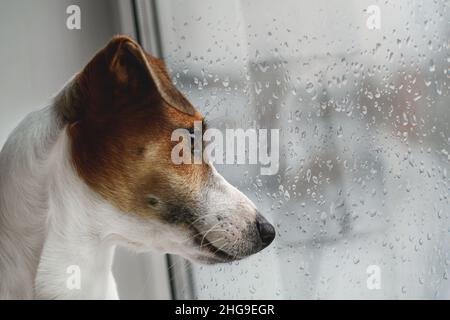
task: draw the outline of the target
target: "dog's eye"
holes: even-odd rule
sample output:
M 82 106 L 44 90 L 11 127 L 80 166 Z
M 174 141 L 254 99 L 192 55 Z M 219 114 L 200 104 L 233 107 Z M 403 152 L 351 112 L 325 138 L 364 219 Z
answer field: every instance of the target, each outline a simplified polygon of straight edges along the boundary
M 148 195 L 147 198 L 147 204 L 152 207 L 156 207 L 159 203 L 159 199 L 155 196 L 151 195 Z

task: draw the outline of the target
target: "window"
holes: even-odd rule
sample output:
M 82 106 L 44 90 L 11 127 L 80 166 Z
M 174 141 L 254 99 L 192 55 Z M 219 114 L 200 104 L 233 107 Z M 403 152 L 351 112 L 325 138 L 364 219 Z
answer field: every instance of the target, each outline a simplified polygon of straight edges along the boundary
M 140 13 L 142 42 L 155 45 L 168 65 L 175 83 L 216 128 L 280 128 L 280 168 L 275 176 L 261 176 L 256 165 L 217 165 L 224 176 L 252 199 L 277 228 L 277 238 L 269 249 L 238 263 L 212 266 L 189 265 L 188 280 L 176 288 L 193 298 L 265 298 L 276 299 L 307 298 L 450 298 L 450 239 L 449 208 L 450 168 L 448 3 L 418 0 L 384 1 L 308 1 L 286 0 L 281 2 L 265 0 L 201 1 L 164 0 L 145 5 L 148 10 Z

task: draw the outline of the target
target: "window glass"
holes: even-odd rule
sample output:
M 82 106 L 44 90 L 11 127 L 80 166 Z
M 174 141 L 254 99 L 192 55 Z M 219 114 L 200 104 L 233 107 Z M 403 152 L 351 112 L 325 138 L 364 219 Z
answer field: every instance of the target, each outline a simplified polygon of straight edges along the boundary
M 164 0 L 157 3 L 163 55 L 177 86 L 208 119 L 211 128 L 280 128 L 280 167 L 277 175 L 263 176 L 258 165 L 217 165 L 219 171 L 256 203 L 262 213 L 277 227 L 277 238 L 270 248 L 243 261 L 230 264 L 210 266 L 192 265 L 192 278 L 195 298 L 285 298 L 450 298 L 450 257 L 449 190 L 450 186 L 449 71 L 449 8 L 447 2 L 414 0 L 386 1 L 345 0 L 335 1 L 316 0 L 200 1 Z

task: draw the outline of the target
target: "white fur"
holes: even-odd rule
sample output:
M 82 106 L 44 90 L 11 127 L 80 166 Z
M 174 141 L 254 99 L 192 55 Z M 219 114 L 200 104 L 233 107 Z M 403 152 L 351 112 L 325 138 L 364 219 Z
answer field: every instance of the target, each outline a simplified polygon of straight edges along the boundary
M 0 155 L 0 298 L 32 298 L 34 281 L 47 230 L 48 208 L 48 192 L 45 187 L 48 183 L 48 175 L 49 169 L 48 157 L 60 130 L 60 125 L 53 113 L 52 108 L 47 108 L 41 111 L 30 114 L 14 131 L 5 144 Z

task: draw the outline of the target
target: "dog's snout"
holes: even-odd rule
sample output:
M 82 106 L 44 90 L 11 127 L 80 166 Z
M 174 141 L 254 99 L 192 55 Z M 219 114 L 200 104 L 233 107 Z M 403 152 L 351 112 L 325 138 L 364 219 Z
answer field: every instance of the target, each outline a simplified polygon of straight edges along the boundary
M 264 249 L 266 247 L 274 240 L 275 236 L 275 230 L 273 226 L 260 214 L 258 212 L 256 219 L 256 224 L 262 243 Z

